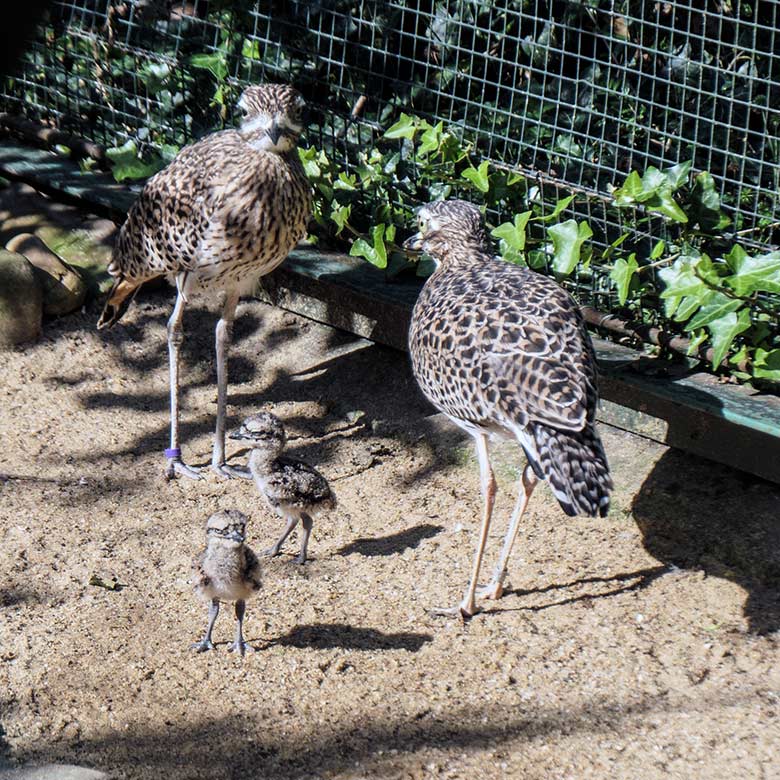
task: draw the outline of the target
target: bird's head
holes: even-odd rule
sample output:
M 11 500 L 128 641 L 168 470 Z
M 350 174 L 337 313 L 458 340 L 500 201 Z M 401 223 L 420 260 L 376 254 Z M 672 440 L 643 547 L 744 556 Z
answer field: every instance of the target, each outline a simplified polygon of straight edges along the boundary
M 223 547 L 238 547 L 245 542 L 247 517 L 238 510 L 222 510 L 210 516 L 207 522 L 206 532 L 208 544 Z
M 259 451 L 272 458 L 277 457 L 285 447 L 286 441 L 286 433 L 282 423 L 274 414 L 263 412 L 247 418 L 242 424 L 239 429 L 230 435 L 231 439 L 248 441 L 255 451 Z
M 471 203 L 461 200 L 433 201 L 417 210 L 418 232 L 406 240 L 403 245 L 405 250 L 414 254 L 426 253 L 438 264 L 460 249 L 476 249 L 488 253 L 489 247 L 484 226 L 484 219 L 478 208 Z
M 294 149 L 304 126 L 303 114 L 305 106 L 305 100 L 299 92 L 289 85 L 272 84 L 252 85 L 244 90 L 237 105 L 244 115 L 238 130 L 251 146 L 261 151 L 269 151 L 281 154 Z

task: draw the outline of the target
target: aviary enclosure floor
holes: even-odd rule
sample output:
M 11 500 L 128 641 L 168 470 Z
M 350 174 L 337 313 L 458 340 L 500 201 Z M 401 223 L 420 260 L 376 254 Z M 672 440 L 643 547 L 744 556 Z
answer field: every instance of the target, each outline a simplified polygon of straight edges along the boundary
M 122 324 L 106 334 L 94 331 L 97 308 L 47 323 L 41 343 L 3 356 L 0 473 L 0 755 L 11 764 L 60 761 L 97 767 L 117 778 L 578 778 L 771 778 L 780 772 L 780 668 L 778 661 L 780 505 L 778 488 L 614 429 L 602 429 L 617 484 L 612 511 L 606 520 L 567 519 L 544 486 L 534 496 L 512 560 L 509 593 L 467 624 L 429 617 L 427 608 L 456 603 L 469 575 L 479 516 L 478 470 L 469 443 L 432 414 L 416 390 L 405 356 L 252 300 L 240 305 L 230 366 L 230 423 L 260 409 L 273 409 L 290 426 L 291 448 L 331 478 L 341 505 L 315 525 L 307 566 L 294 565 L 297 535 L 279 558 L 266 562 L 262 595 L 247 606 L 246 635 L 258 650 L 243 660 L 225 651 L 234 629 L 231 610 L 224 608 L 216 624 L 217 651 L 198 655 L 187 649 L 204 631 L 207 612 L 190 591 L 190 561 L 203 542 L 205 519 L 215 509 L 237 507 L 250 514 L 249 542 L 259 552 L 281 532 L 281 521 L 267 513 L 249 481 L 221 481 L 208 471 L 201 482 L 162 479 L 168 424 L 166 324 L 173 294 L 166 289 L 141 297 Z M 212 312 L 196 307 L 187 313 L 183 368 L 183 449 L 191 463 L 208 462 L 215 408 Z M 513 499 L 519 459 L 504 446 L 496 458 L 500 493 L 484 576 L 492 571 Z M 242 450 L 229 443 L 233 462 L 243 462 Z

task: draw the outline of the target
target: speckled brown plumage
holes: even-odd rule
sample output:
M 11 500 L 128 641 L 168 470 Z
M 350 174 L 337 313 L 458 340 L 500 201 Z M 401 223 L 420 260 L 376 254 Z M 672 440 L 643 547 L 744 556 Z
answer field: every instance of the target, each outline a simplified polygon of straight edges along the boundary
M 254 552 L 244 544 L 246 529 L 246 517 L 236 510 L 225 510 L 213 514 L 207 521 L 207 547 L 193 560 L 193 583 L 196 594 L 209 603 L 209 621 L 204 639 L 192 646 L 200 652 L 213 649 L 211 637 L 213 626 L 218 614 L 220 601 L 235 602 L 237 622 L 236 639 L 229 649 L 238 651 L 243 655 L 246 649 L 250 649 L 243 640 L 242 626 L 246 600 L 258 592 L 262 584 L 260 564 Z
M 306 462 L 281 455 L 286 443 L 286 434 L 282 423 L 274 414 L 260 413 L 247 419 L 231 438 L 251 442 L 252 450 L 249 459 L 249 469 L 259 491 L 270 508 L 288 521 L 281 538 L 265 553 L 270 556 L 277 555 L 287 537 L 300 520 L 304 528 L 298 562 L 305 563 L 307 546 L 314 518 L 322 512 L 336 508 L 336 498 L 326 478 Z
M 477 439 L 485 494 L 491 491 L 492 477 L 487 460 L 487 437 L 495 435 L 514 436 L 525 450 L 532 471 L 523 474 L 527 502 L 537 478 L 547 480 L 561 506 L 568 514 L 605 515 L 612 483 L 602 445 L 594 426 L 598 397 L 595 355 L 578 306 L 568 293 L 549 278 L 491 256 L 478 209 L 462 200 L 432 203 L 420 210 L 421 232 L 407 244 L 432 256 L 438 266 L 421 291 L 413 312 L 409 341 L 413 372 L 421 388 L 433 404 Z M 494 580 L 494 585 L 506 575 L 502 572 Z M 492 595 L 500 595 L 500 583 Z
M 214 133 L 183 149 L 169 166 L 148 180 L 120 231 L 109 268 L 115 280 L 97 328 L 109 327 L 119 320 L 142 282 L 163 275 L 176 284 L 179 295 L 169 326 L 172 383 L 178 383 L 178 350 L 183 337 L 182 324 L 183 307 L 190 295 L 201 293 L 225 295 L 221 324 L 217 334 L 218 382 L 226 379 L 225 355 L 238 297 L 251 291 L 260 276 L 273 270 L 305 235 L 311 208 L 311 190 L 295 148 L 302 125 L 303 98 L 291 87 L 283 85 L 250 86 L 238 101 L 246 115 L 239 128 Z M 218 409 L 213 466 L 221 474 L 231 476 L 224 463 L 224 403 Z M 169 477 L 174 471 L 195 477 L 197 472 L 175 456 L 169 458 Z M 171 453 L 179 452 L 177 423 L 172 419 Z M 178 403 L 172 398 L 172 418 Z

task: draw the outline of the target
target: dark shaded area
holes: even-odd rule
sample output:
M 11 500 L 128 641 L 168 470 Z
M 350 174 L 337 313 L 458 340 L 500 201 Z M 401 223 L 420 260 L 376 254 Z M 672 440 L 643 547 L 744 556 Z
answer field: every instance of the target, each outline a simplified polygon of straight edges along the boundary
M 4 9 L 4 20 L 0 28 L 0 76 L 6 76 L 14 67 L 18 59 L 30 44 L 30 40 L 34 35 L 36 26 L 43 20 L 51 4 L 51 0 L 27 0 L 23 3 L 13 3 L 13 15 L 8 8 Z
M 752 631 L 761 634 L 780 629 L 780 489 L 755 477 L 671 449 L 661 457 L 633 501 L 632 510 L 648 552 L 661 561 L 685 569 L 696 569 L 737 583 L 749 593 L 744 609 Z
M 431 524 L 422 524 L 411 528 L 382 537 L 370 538 L 359 538 L 336 551 L 336 554 L 347 555 L 355 553 L 368 557 L 379 556 L 387 556 L 402 552 L 408 549 L 416 548 L 422 540 L 433 537 L 443 530 L 443 526 Z
M 348 770 L 353 777 L 356 763 L 363 763 L 371 777 L 398 776 L 384 773 L 388 750 L 402 757 L 447 744 L 453 750 L 484 750 L 519 741 L 524 743 L 547 738 L 552 741 L 576 733 L 603 734 L 607 729 L 619 732 L 629 723 L 639 723 L 647 717 L 691 708 L 691 701 L 675 705 L 667 695 L 649 696 L 633 704 L 596 697 L 585 707 L 574 710 L 563 707 L 536 708 L 523 715 L 495 706 L 460 707 L 437 717 L 426 712 L 413 716 L 390 716 L 379 721 L 331 722 L 325 727 L 312 727 L 312 734 L 298 737 L 242 715 L 221 719 L 205 719 L 196 725 L 172 724 L 163 733 L 137 727 L 80 742 L 77 751 L 70 745 L 49 742 L 14 759 L 25 762 L 68 761 L 93 765 L 110 772 L 134 775 L 142 768 L 155 770 L 167 780 L 188 780 L 204 778 L 295 780 L 316 770 L 318 776 L 332 776 Z M 698 696 L 699 706 L 737 706 L 750 695 L 721 697 L 717 694 Z
M 0 588 L 0 607 L 11 607 L 20 604 L 39 603 L 44 600 L 38 592 L 29 588 L 19 587 Z M 0 754 L 1 752 L 1 741 L 0 739 Z M 2 733 L 0 731 L 0 738 Z
M 345 624 L 310 624 L 312 625 L 297 626 L 286 635 L 271 641 L 268 645 L 278 645 L 299 648 L 311 648 L 318 649 L 339 648 L 347 650 L 363 650 L 367 651 L 386 650 L 405 650 L 416 653 L 425 644 L 433 640 L 433 636 L 429 634 L 406 632 L 386 634 L 378 630 Z

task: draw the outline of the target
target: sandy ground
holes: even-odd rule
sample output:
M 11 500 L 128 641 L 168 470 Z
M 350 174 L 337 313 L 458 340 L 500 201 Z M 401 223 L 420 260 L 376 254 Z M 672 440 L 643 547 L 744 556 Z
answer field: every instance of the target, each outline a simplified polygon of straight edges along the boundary
M 509 593 L 467 624 L 429 617 L 429 607 L 455 604 L 467 581 L 480 510 L 477 466 L 468 442 L 432 415 L 415 388 L 405 356 L 257 302 L 242 303 L 231 360 L 230 423 L 260 409 L 272 409 L 288 423 L 293 454 L 307 458 L 332 480 L 341 505 L 315 525 L 310 564 L 295 566 L 296 536 L 284 555 L 265 563 L 262 595 L 247 607 L 246 634 L 258 651 L 242 660 L 225 651 L 235 625 L 227 608 L 215 626 L 216 652 L 198 655 L 188 649 L 205 628 L 206 610 L 190 591 L 190 561 L 203 542 L 205 518 L 218 508 L 238 507 L 250 515 L 250 543 L 260 551 L 279 534 L 282 522 L 265 511 L 249 481 L 164 481 L 162 471 L 168 424 L 166 327 L 171 291 L 157 291 L 137 302 L 123 324 L 108 333 L 95 332 L 96 308 L 47 323 L 41 343 L 3 356 L 0 420 L 0 760 L 11 765 L 62 761 L 100 768 L 116 778 L 588 778 L 780 778 L 780 489 L 612 428 L 602 429 L 617 484 L 611 514 L 604 520 L 568 519 L 543 487 L 534 495 L 512 562 Z M 187 314 L 183 377 L 183 448 L 192 464 L 209 461 L 215 402 L 212 312 L 196 307 Z M 512 504 L 519 459 L 504 447 L 496 460 L 501 489 L 485 574 L 490 574 Z M 230 441 L 231 462 L 243 463 L 245 452 Z

